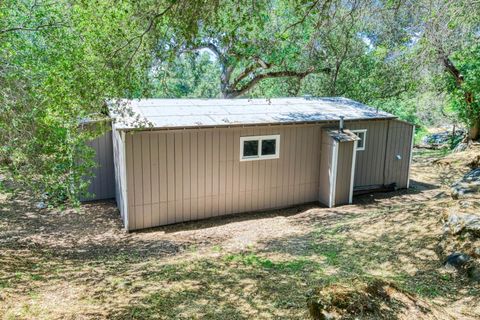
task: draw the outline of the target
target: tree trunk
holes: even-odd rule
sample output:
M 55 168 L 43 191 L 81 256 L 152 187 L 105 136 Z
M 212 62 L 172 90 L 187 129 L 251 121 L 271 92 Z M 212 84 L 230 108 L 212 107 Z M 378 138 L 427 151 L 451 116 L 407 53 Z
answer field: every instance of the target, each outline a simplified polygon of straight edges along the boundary
M 469 139 L 474 140 L 478 140 L 480 135 L 480 119 L 476 119 L 469 129 Z
M 480 118 L 476 115 L 477 113 L 473 111 L 475 107 L 474 102 L 474 96 L 472 92 L 465 92 L 465 102 L 471 117 L 476 117 L 472 122 L 470 126 L 469 131 L 467 138 L 469 140 L 475 140 L 479 139 L 480 133 Z M 449 73 L 453 76 L 456 82 L 457 87 L 460 89 L 464 82 L 464 78 L 460 71 L 447 56 L 443 56 L 443 62 L 444 66 Z

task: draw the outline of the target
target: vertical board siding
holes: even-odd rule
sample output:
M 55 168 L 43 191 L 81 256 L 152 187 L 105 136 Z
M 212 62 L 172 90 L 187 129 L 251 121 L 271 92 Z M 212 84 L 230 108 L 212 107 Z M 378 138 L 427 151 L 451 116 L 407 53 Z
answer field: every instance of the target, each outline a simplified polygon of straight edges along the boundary
M 168 208 L 168 182 L 167 153 L 167 149 L 166 135 L 157 135 L 158 139 L 158 155 L 159 171 L 158 178 L 159 186 L 159 207 L 160 212 L 158 213 L 160 221 L 160 225 L 167 224 L 168 222 L 168 218 L 167 214 Z
M 144 228 L 144 204 L 146 204 L 144 201 L 144 188 L 148 187 L 143 183 L 143 179 L 142 156 L 143 158 L 142 149 L 142 135 L 132 134 L 132 158 L 133 160 L 132 165 L 134 181 L 134 185 L 133 188 L 127 188 L 133 192 L 134 196 L 134 208 L 132 212 L 134 212 L 135 224 L 136 228 Z
M 89 186 L 88 191 L 92 196 L 90 197 L 82 198 L 82 201 L 107 199 L 116 197 L 115 182 L 115 171 L 113 157 L 113 148 L 112 131 L 109 131 L 91 141 L 86 144 L 95 150 L 95 156 L 94 160 L 97 165 L 93 170 L 94 177 L 92 179 Z
M 335 205 L 349 204 L 350 188 L 351 177 L 352 169 L 352 157 L 354 146 L 354 141 L 346 142 L 339 143 L 338 158 L 338 162 L 336 182 Z
M 182 135 L 184 135 L 180 132 L 175 132 L 173 136 L 174 140 L 174 161 L 173 165 L 174 175 L 174 179 L 173 183 L 174 187 L 174 218 L 174 222 L 181 222 L 185 221 L 184 217 L 183 204 L 183 188 L 182 184 L 183 178 L 183 168 Z
M 382 185 L 384 182 L 385 156 L 385 150 L 388 128 L 388 120 L 383 121 L 372 121 L 350 122 L 346 122 L 345 127 L 351 130 L 363 129 L 367 129 L 366 136 L 365 150 L 361 151 L 357 151 L 354 183 L 354 187 L 377 185 Z
M 213 137 L 212 130 L 205 131 L 205 140 L 204 144 L 205 152 L 205 160 L 204 164 L 205 168 L 204 185 L 205 190 L 204 213 L 207 218 L 212 216 L 212 206 L 213 208 L 212 199 L 213 195 L 212 190 L 212 186 L 213 178 L 212 173 L 213 145 L 212 147 Z
M 151 180 L 151 204 L 152 202 L 151 216 L 152 224 L 157 226 L 160 222 L 160 216 L 159 214 L 160 210 L 159 203 L 160 195 L 159 188 L 160 182 L 158 178 L 159 174 L 159 160 L 158 153 L 159 149 L 158 136 L 152 135 L 149 140 L 150 148 L 150 158 L 151 156 L 150 168 Z
M 319 200 L 327 204 L 331 171 L 331 143 L 322 133 L 322 126 L 318 124 L 238 128 L 226 128 L 126 133 L 125 138 L 125 150 L 127 199 L 121 200 L 126 209 L 120 209 L 128 215 L 128 228 L 132 230 L 235 213 L 282 207 Z M 347 122 L 346 127 L 350 129 L 367 129 L 367 137 L 364 151 L 357 151 L 354 186 L 380 185 L 396 182 L 398 187 L 405 187 L 408 181 L 409 162 L 412 126 L 400 121 L 375 121 Z M 253 161 L 240 161 L 240 136 L 280 134 L 280 157 L 276 159 Z M 348 203 L 350 168 L 353 150 L 344 143 L 339 153 L 339 167 L 337 173 L 337 184 L 336 203 Z M 119 143 L 116 147 L 115 158 L 120 157 Z M 122 198 L 117 185 L 117 201 Z M 119 175 L 119 169 L 115 169 L 115 176 Z M 401 160 L 396 159 L 397 154 L 401 155 Z
M 167 218 L 167 223 L 171 224 L 176 222 L 175 196 L 175 190 L 176 192 L 175 183 L 175 146 L 174 133 L 170 132 L 166 134 L 166 153 L 167 157 L 166 161 L 167 173 L 167 212 L 165 213 Z
M 143 208 L 144 212 L 143 216 L 143 225 L 147 226 L 152 224 L 152 199 L 151 164 L 151 160 L 150 135 L 142 135 L 141 138 L 141 153 L 142 151 L 141 159 L 141 163 L 142 179 L 144 187 L 142 196 L 143 198 Z
M 127 209 L 127 200 L 125 196 L 127 192 L 126 187 L 126 179 L 125 175 L 126 171 L 125 156 L 124 142 L 123 142 L 119 131 L 113 129 L 112 134 L 113 151 L 115 175 L 115 198 L 125 227 L 128 228 Z
M 191 196 L 190 203 L 191 204 L 190 211 L 190 216 L 192 220 L 196 220 L 199 216 L 198 207 L 198 194 L 199 196 L 198 187 L 198 141 L 197 136 L 198 136 L 196 132 L 190 132 L 190 164 L 189 162 L 190 168 L 190 198 Z
M 182 136 L 182 151 L 183 155 L 182 172 L 183 178 L 182 185 L 183 191 L 182 189 L 183 199 L 183 220 L 187 221 L 191 220 L 191 187 L 190 176 L 191 178 L 190 167 L 191 158 L 190 151 L 190 135 L 191 134 L 187 133 Z
M 334 141 L 325 131 L 322 131 L 321 138 L 321 147 L 320 166 L 319 185 L 318 200 L 323 204 L 329 206 L 330 200 L 330 194 L 331 186 L 333 182 L 333 163 Z
M 198 174 L 197 185 L 198 194 L 197 201 L 197 215 L 199 219 L 206 218 L 205 211 L 205 194 L 206 196 L 205 187 L 205 138 L 206 136 L 205 131 L 199 131 L 197 138 L 198 147 L 197 149 L 198 153 L 197 174 Z M 192 132 L 192 134 L 197 134 L 197 132 Z
M 134 195 L 135 195 L 133 183 L 134 179 L 133 164 L 134 166 L 133 159 L 133 138 L 131 134 L 127 133 L 125 136 L 125 147 L 126 175 L 127 183 L 126 181 L 127 189 L 127 206 L 128 204 L 127 210 L 128 228 L 133 229 L 142 228 L 136 226 L 135 222 L 135 206 Z
M 396 183 L 397 188 L 406 188 L 408 183 L 408 178 L 411 148 L 411 142 L 413 138 L 413 126 L 402 121 L 392 120 L 389 125 L 389 130 L 388 139 L 386 147 L 385 168 L 385 184 L 387 185 L 392 183 Z M 398 155 L 402 159 L 397 159 Z
M 211 201 L 212 205 L 212 216 L 219 216 L 219 199 L 220 195 L 219 184 L 219 172 L 220 162 L 219 160 L 220 156 L 220 152 L 219 146 L 220 148 L 219 141 L 220 136 L 218 130 L 213 130 L 212 137 L 212 162 L 211 166 L 212 170 L 212 197 Z
M 367 121 L 347 123 L 346 127 L 351 130 L 362 129 L 367 129 L 367 134 L 365 150 L 357 152 L 354 187 L 381 185 L 387 185 L 392 183 L 396 183 L 398 188 L 405 188 L 408 182 L 409 164 L 411 142 L 413 125 L 397 120 L 384 120 L 382 121 Z M 396 155 L 400 155 L 402 159 L 398 160 Z
M 281 207 L 318 200 L 318 194 L 320 162 L 320 125 L 309 125 L 293 126 L 284 126 L 245 128 L 187 130 L 177 131 L 137 132 L 126 135 L 127 167 L 127 187 L 133 199 L 129 204 L 129 229 L 131 230 L 211 217 L 220 215 Z M 244 136 L 280 134 L 280 157 L 276 159 L 253 161 L 240 161 L 240 137 Z

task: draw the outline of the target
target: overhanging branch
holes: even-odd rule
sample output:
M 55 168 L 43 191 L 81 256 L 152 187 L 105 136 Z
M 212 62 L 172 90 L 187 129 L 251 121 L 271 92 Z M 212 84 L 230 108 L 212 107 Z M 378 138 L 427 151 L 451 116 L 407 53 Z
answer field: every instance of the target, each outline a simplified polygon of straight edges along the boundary
M 244 94 L 252 88 L 259 82 L 265 79 L 272 78 L 292 77 L 302 79 L 308 75 L 313 73 L 326 72 L 330 72 L 330 69 L 315 70 L 314 68 L 310 68 L 305 71 L 300 71 L 302 72 L 296 71 L 287 70 L 281 71 L 274 71 L 258 74 L 256 75 L 249 81 L 239 89 L 234 89 L 226 93 L 226 98 L 235 98 Z
M 156 24 L 157 20 L 163 16 L 173 8 L 176 3 L 174 0 L 170 5 L 160 12 L 155 13 L 150 19 L 148 24 L 146 28 L 142 33 L 131 38 L 127 40 L 125 44 L 113 51 L 110 57 L 110 59 L 117 55 L 119 52 L 128 47 L 135 41 L 139 41 L 138 42 L 133 52 L 130 56 L 127 62 L 124 66 L 124 68 L 131 64 L 134 57 L 138 52 L 143 42 L 144 37 L 151 31 Z
M 261 68 L 265 70 L 271 68 L 273 64 L 265 62 L 264 60 L 259 57 L 256 57 L 252 60 L 255 62 L 246 68 L 236 77 L 231 86 L 233 88 L 237 87 L 240 82 L 248 76 L 254 72 L 258 70 L 257 69 Z
M 30 32 L 34 32 L 39 31 L 43 29 L 50 28 L 57 28 L 65 26 L 65 24 L 58 22 L 53 22 L 55 23 L 51 23 L 39 25 L 31 27 L 19 26 L 9 28 L 2 30 L 0 30 L 0 34 L 4 34 L 10 32 L 25 31 Z
M 456 67 L 453 63 L 447 56 L 443 55 L 442 57 L 442 61 L 446 70 L 453 76 L 456 82 L 457 86 L 461 86 L 464 80 L 463 76 L 460 71 Z

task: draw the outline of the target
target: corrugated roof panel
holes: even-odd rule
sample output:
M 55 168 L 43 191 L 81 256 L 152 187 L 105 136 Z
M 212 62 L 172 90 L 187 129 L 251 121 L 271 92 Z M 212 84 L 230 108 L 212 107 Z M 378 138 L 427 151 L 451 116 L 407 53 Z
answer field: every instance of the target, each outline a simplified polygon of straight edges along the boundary
M 276 122 L 272 116 L 273 115 L 266 114 L 242 114 L 226 115 L 222 116 L 218 115 L 214 115 L 210 116 L 218 125 L 230 125 L 253 124 L 267 124 Z
M 216 126 L 241 125 L 312 122 L 339 120 L 339 116 L 344 116 L 346 120 L 357 120 L 391 118 L 396 118 L 391 114 L 377 110 L 355 101 L 344 98 L 277 98 L 273 99 L 152 99 L 130 100 L 118 100 L 109 104 L 112 116 L 116 121 L 116 129 L 133 129 L 146 127 L 153 128 L 211 127 Z M 130 112 L 118 112 L 126 106 Z M 118 109 L 118 105 L 124 106 Z
M 201 115 L 199 116 L 188 116 L 174 117 L 166 116 L 150 117 L 149 119 L 153 124 L 153 128 L 157 128 L 184 127 L 193 127 L 210 126 L 214 126 L 218 124 L 210 117 Z

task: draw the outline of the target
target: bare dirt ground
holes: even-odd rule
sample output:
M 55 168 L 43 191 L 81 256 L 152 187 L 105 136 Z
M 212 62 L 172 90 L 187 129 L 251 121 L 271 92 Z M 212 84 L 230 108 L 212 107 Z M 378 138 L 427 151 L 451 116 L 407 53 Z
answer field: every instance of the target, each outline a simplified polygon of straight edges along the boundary
M 76 210 L 35 209 L 34 201 L 27 194 L 5 189 L 0 191 L 0 315 L 5 319 L 208 319 L 308 319 L 307 294 L 316 288 L 330 284 L 346 287 L 354 283 L 380 279 L 419 300 L 412 306 L 393 305 L 389 318 L 406 319 L 480 319 L 480 286 L 445 269 L 434 251 L 442 231 L 441 214 L 459 204 L 449 197 L 448 185 L 467 170 L 461 161 L 438 160 L 444 155 L 439 151 L 416 151 L 412 173 L 412 188 L 408 190 L 357 197 L 352 205 L 331 209 L 310 205 L 277 211 L 252 213 L 164 227 L 129 234 L 122 231 L 118 212 L 113 202 L 89 203 Z M 463 154 L 466 160 L 473 155 Z

